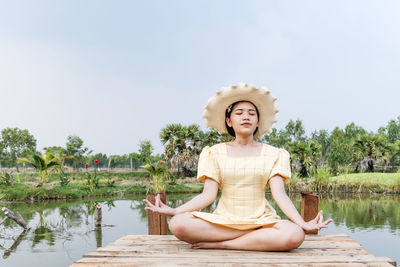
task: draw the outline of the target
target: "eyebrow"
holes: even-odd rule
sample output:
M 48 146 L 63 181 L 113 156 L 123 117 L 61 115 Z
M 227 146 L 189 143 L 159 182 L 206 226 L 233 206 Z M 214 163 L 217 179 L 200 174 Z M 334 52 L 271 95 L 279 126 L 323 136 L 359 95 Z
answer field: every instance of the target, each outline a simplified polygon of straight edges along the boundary
M 233 111 L 244 111 L 244 109 L 240 108 L 236 109 Z M 251 111 L 252 111 L 256 112 L 256 110 L 251 108 L 246 110 Z

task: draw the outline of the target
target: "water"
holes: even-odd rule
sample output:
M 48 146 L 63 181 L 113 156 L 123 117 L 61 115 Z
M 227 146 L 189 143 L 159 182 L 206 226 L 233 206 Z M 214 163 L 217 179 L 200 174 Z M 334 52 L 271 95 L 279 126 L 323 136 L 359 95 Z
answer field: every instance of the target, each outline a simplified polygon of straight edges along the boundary
M 146 196 L 139 196 L 131 199 L 95 199 L 74 201 L 21 203 L 0 203 L 12 210 L 20 212 L 31 228 L 29 232 L 23 233 L 22 228 L 7 220 L 4 225 L 0 225 L 0 252 L 3 258 L 0 262 L 0 266 L 41 266 L 45 264 L 49 266 L 68 266 L 73 262 L 81 258 L 83 254 L 94 250 L 99 246 L 104 246 L 123 236 L 130 234 L 147 234 L 147 219 L 144 205 L 140 200 Z M 330 224 L 328 229 L 324 229 L 319 233 L 345 233 L 362 244 L 365 249 L 377 256 L 387 256 L 400 263 L 400 196 L 374 195 L 330 195 L 320 197 L 320 208 L 324 210 L 325 218 L 334 218 L 334 223 Z M 168 201 L 171 206 L 177 206 L 189 200 L 194 195 L 168 195 Z M 94 208 L 96 203 L 101 203 L 103 216 L 102 227 L 94 228 Z M 299 209 L 300 206 L 300 196 L 297 194 L 290 197 Z M 216 207 L 214 202 L 206 211 L 211 211 Z M 282 213 L 277 209 L 278 213 L 283 217 Z

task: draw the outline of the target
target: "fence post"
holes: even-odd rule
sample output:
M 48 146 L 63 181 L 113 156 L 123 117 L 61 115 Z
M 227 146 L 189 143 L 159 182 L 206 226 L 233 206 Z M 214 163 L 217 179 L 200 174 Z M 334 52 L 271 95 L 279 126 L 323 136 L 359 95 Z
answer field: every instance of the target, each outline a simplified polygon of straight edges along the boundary
M 305 222 L 309 221 L 313 219 L 317 216 L 318 212 L 318 196 L 314 195 L 313 195 L 312 191 L 305 191 L 301 192 L 301 194 L 302 198 L 301 203 L 301 215 Z M 318 234 L 318 230 L 314 230 L 312 231 L 306 231 L 307 234 Z
M 148 210 L 148 234 L 151 235 L 167 235 L 167 216 L 165 215 L 161 215 L 157 213 L 151 212 L 153 211 Z M 151 202 L 153 204 L 155 204 L 155 198 L 156 194 L 148 194 L 147 196 L 147 200 Z M 164 203 L 166 203 L 166 193 L 159 193 L 160 197 L 160 200 Z

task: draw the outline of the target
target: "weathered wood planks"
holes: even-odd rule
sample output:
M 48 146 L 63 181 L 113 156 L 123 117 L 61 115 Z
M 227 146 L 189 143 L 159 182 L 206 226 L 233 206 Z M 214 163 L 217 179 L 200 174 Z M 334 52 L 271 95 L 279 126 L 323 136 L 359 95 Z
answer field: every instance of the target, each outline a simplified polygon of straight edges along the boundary
M 345 266 L 384 266 L 391 267 L 397 264 L 388 257 L 377 257 L 369 253 L 358 243 L 345 234 L 328 234 L 326 235 L 307 235 L 303 244 L 297 249 L 287 252 L 265 252 L 230 250 L 202 249 L 191 249 L 187 243 L 178 240 L 172 235 L 130 235 L 123 237 L 104 247 L 99 248 L 95 251 L 85 254 L 82 259 L 70 266 L 75 267 L 114 266 L 234 266 L 258 266 L 262 265 L 275 266 L 332 266 L 336 267 Z

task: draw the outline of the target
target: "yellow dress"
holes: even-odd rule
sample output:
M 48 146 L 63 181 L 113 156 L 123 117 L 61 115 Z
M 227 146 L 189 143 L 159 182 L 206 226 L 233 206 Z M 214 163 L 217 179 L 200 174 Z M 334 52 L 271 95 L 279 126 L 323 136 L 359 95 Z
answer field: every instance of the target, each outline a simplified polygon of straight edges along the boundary
M 213 213 L 201 212 L 192 212 L 192 215 L 212 223 L 240 230 L 245 230 L 271 226 L 275 223 L 281 221 L 281 219 L 265 197 L 265 191 L 270 178 L 276 175 L 280 175 L 286 183 L 291 178 L 290 163 L 290 158 L 289 154 L 286 150 L 263 144 L 260 154 L 258 156 L 242 157 L 232 157 L 227 155 L 227 148 L 226 143 L 222 143 L 209 147 L 205 147 L 199 157 L 197 180 L 204 182 L 206 178 L 210 178 L 218 182 L 221 195 L 217 207 Z

